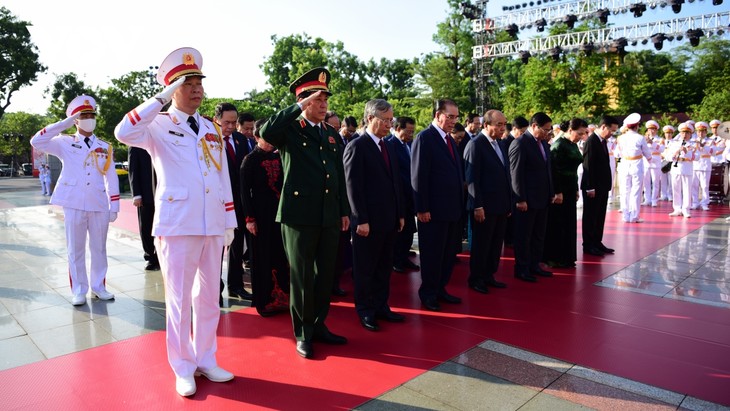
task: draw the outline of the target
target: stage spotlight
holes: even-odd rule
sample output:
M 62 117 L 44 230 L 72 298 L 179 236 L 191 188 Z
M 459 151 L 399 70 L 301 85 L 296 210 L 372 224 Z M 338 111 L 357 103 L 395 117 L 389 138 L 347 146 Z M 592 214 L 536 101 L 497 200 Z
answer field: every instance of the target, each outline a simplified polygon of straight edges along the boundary
M 635 18 L 637 18 L 641 17 L 646 10 L 647 8 L 645 4 L 641 3 L 637 3 L 633 5 L 628 9 L 633 13 L 633 14 Z
M 674 41 L 674 36 L 670 35 L 668 36 L 666 36 L 666 40 L 672 42 L 670 41 Z
M 599 20 L 602 24 L 606 24 L 607 23 L 610 12 L 608 9 L 600 9 L 595 12 L 594 17 L 598 18 Z
M 716 33 L 718 36 L 722 36 L 724 34 L 724 30 L 720 29 L 718 29 Z
M 723 0 L 713 0 L 713 5 L 718 6 L 716 5 L 721 5 L 723 2 Z
M 536 21 L 536 30 L 539 32 L 543 32 L 547 23 L 545 19 L 543 18 L 539 19 L 541 20 Z
M 622 56 L 626 54 L 625 48 L 628 44 L 628 41 L 623 37 L 620 38 L 615 40 L 611 43 L 610 50 L 612 52 L 619 54 L 619 56 Z
M 631 46 L 637 46 L 638 42 L 635 40 L 634 39 L 631 43 Z
M 646 45 L 648 42 L 649 41 L 645 38 L 641 41 L 642 45 Z
M 684 0 L 669 0 L 669 4 L 670 4 L 673 11 L 676 14 L 680 13 L 682 8 L 682 4 L 684 3 Z
M 592 53 L 594 49 L 594 46 L 592 42 L 590 43 L 581 44 L 579 47 L 579 50 L 585 54 L 585 56 L 590 56 Z
M 513 24 L 508 25 L 505 29 L 505 30 L 511 37 L 516 38 L 517 34 L 519 31 L 519 29 L 517 25 L 513 23 Z
M 666 38 L 665 34 L 663 33 L 658 33 L 651 36 L 651 39 L 653 43 L 656 50 L 662 50 L 663 46 L 663 43 Z
M 691 45 L 695 47 L 699 45 L 700 38 L 704 36 L 704 33 L 702 29 L 689 29 L 686 33 Z
M 520 60 L 521 60 L 523 64 L 527 64 L 531 55 L 532 54 L 528 51 L 521 51 L 518 53 Z
M 676 40 L 679 41 L 683 40 L 683 35 L 679 34 L 681 35 L 677 35 L 676 38 Z
M 548 55 L 555 61 L 559 61 L 562 50 L 558 45 L 557 47 L 549 49 L 548 51 Z
M 573 29 L 576 21 L 577 21 L 577 16 L 573 15 L 574 14 L 570 14 L 563 17 L 562 21 L 566 24 L 569 29 Z

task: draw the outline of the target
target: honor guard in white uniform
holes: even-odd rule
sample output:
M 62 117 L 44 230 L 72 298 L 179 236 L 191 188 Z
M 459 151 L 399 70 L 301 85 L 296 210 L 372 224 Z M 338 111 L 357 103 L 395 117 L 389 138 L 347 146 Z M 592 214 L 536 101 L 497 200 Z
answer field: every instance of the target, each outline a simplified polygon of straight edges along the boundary
M 116 219 L 119 208 L 119 188 L 118 179 L 114 165 L 112 146 L 93 135 L 96 124 L 96 102 L 91 96 L 81 95 L 72 100 L 66 111 L 66 119 L 47 126 L 35 134 L 31 139 L 31 143 L 35 149 L 54 155 L 62 161 L 62 170 L 55 190 L 49 203 L 63 207 L 69 265 L 70 284 L 72 293 L 72 304 L 78 306 L 86 303 L 86 295 L 91 287 L 92 295 L 103 300 L 114 300 L 114 295 L 106 290 L 105 281 L 108 267 L 106 245 L 109 222 Z M 91 258 L 91 268 L 87 279 L 85 256 L 87 233 Z M 59 134 L 74 124 L 78 131 L 73 135 Z
M 695 132 L 697 137 L 695 141 L 695 158 L 693 162 L 693 175 L 691 191 L 692 195 L 692 209 L 700 208 L 705 211 L 709 210 L 709 186 L 712 168 L 712 159 L 715 151 L 711 140 L 707 136 L 707 132 L 709 127 L 706 122 L 700 121 L 695 124 Z
M 690 211 L 691 200 L 690 187 L 692 176 L 692 162 L 695 155 L 695 151 L 691 146 L 690 141 L 694 128 L 688 123 L 683 123 L 678 126 L 680 140 L 673 141 L 668 145 L 664 156 L 665 160 L 672 161 L 673 165 L 670 171 L 672 183 L 673 199 L 673 212 L 668 216 L 677 216 L 682 215 L 686 218 L 691 218 Z
M 656 208 L 660 196 L 661 180 L 661 154 L 663 150 L 663 146 L 658 135 L 659 124 L 655 120 L 650 120 L 645 123 L 646 130 L 646 139 L 652 155 L 651 159 L 645 161 L 645 171 L 643 183 L 644 189 L 644 201 L 641 205 L 649 205 Z
M 612 135 L 607 139 L 607 147 L 609 155 L 609 164 L 611 171 L 611 189 L 608 195 L 608 204 L 612 203 L 615 199 L 616 195 L 616 175 L 617 163 L 615 155 L 615 151 L 617 146 L 617 138 Z M 622 193 L 618 193 L 619 195 Z
M 39 168 L 39 181 L 41 185 L 41 191 L 42 195 L 47 195 L 50 193 L 49 192 L 46 181 L 46 177 L 49 172 L 49 171 L 46 167 L 45 163 L 42 163 Z
M 155 211 L 152 234 L 155 238 L 161 270 L 165 280 L 166 318 L 166 339 L 168 360 L 176 377 L 176 391 L 183 396 L 193 395 L 196 391 L 195 376 L 202 375 L 215 383 L 233 380 L 233 374 L 219 367 L 216 360 L 216 331 L 220 315 L 218 300 L 223 247 L 230 245 L 237 225 L 224 144 L 214 124 L 197 112 L 204 95 L 202 83 L 202 56 L 194 48 L 182 48 L 171 52 L 160 65 L 156 80 L 165 87 L 163 91 L 128 113 L 116 127 L 115 134 L 118 140 L 128 145 L 142 148 L 149 152 L 158 180 L 155 195 Z M 172 104 L 167 112 L 159 112 L 171 100 Z
M 709 124 L 712 131 L 712 138 L 714 149 L 714 155 L 712 159 L 712 163 L 717 164 L 723 163 L 724 161 L 723 155 L 726 148 L 726 143 L 725 139 L 718 135 L 717 132 L 718 128 L 721 124 L 720 120 L 714 119 Z
M 664 200 L 672 201 L 672 181 L 669 173 L 661 173 L 661 199 Z M 662 129 L 664 137 L 662 141 L 663 150 L 662 151 L 662 156 L 666 161 L 664 154 L 669 145 L 672 141 L 674 137 L 675 129 L 672 125 L 665 125 Z
M 621 195 L 621 203 L 624 222 L 637 223 L 644 221 L 639 218 L 644 169 L 642 158 L 651 159 L 652 155 L 644 137 L 637 132 L 641 117 L 639 113 L 632 113 L 623 120 L 627 131 L 619 137 L 616 152 L 620 156 L 621 160 L 618 166 L 619 180 Z

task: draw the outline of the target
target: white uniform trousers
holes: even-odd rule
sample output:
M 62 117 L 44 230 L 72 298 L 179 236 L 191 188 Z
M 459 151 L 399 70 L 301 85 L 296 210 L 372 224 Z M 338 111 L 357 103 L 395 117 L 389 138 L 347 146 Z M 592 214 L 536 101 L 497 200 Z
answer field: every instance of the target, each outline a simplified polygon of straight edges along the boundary
M 86 295 L 90 286 L 93 291 L 105 290 L 105 280 L 108 266 L 106 246 L 110 214 L 110 211 L 86 211 L 72 208 L 64 207 L 64 213 L 70 283 L 72 295 Z M 87 278 L 85 257 L 87 234 L 88 233 L 91 261 L 90 278 Z
M 662 174 L 660 170 L 661 188 L 661 198 L 667 200 L 672 201 L 673 196 L 672 195 L 672 179 L 669 172 Z
M 641 159 L 635 160 L 630 160 L 622 159 L 618 166 L 621 207 L 623 220 L 628 222 L 638 221 L 641 201 L 643 174 L 643 163 Z
M 215 355 L 217 348 L 216 333 L 220 315 L 218 302 L 219 298 L 219 281 L 222 263 L 221 256 L 224 245 L 224 236 L 160 236 L 156 238 L 158 256 L 165 283 L 166 319 L 166 339 L 168 360 L 175 375 L 179 377 L 191 377 L 197 368 L 211 369 L 217 366 Z
M 649 167 L 645 169 L 643 185 L 644 187 L 644 204 L 656 206 L 660 196 L 661 176 L 662 174 L 660 168 L 651 168 Z
M 614 201 L 616 195 L 620 195 L 623 193 L 616 193 L 616 170 L 617 167 L 615 158 L 612 154 L 609 157 L 609 163 L 611 171 L 611 188 L 609 192 L 608 202 L 610 203 Z
M 673 197 L 673 210 L 676 212 L 680 212 L 685 215 L 690 215 L 690 210 L 691 200 L 690 187 L 692 176 L 684 174 L 671 174 Z
M 698 206 L 707 207 L 709 206 L 709 187 L 711 172 L 707 171 L 694 170 L 693 174 L 691 190 L 692 196 L 692 208 L 697 208 Z
M 583 166 L 584 165 L 580 164 L 577 169 L 578 183 L 578 187 L 580 188 L 581 187 L 582 179 L 584 173 Z M 583 203 L 582 190 L 580 189 L 578 191 L 578 198 L 576 206 L 578 207 L 582 207 Z

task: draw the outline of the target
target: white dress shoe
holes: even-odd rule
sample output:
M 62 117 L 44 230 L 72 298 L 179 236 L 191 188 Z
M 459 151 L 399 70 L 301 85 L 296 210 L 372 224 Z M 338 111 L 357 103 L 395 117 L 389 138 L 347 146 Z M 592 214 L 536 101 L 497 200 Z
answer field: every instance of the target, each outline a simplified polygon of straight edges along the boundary
M 669 213 L 670 218 L 671 217 L 678 216 L 682 214 L 680 211 L 674 211 L 671 213 Z
M 683 213 L 683 216 L 686 218 L 691 218 L 691 217 L 690 213 L 686 212 L 688 213 Z
M 196 384 L 193 375 L 185 377 L 176 377 L 176 390 L 179 395 L 187 397 L 195 394 L 196 390 Z
M 86 296 L 84 295 L 74 295 L 71 301 L 73 306 L 80 306 L 85 304 L 86 302 Z
M 112 300 L 116 297 L 111 293 L 105 290 L 99 290 L 97 291 L 92 291 L 92 294 L 101 300 Z
M 234 378 L 234 374 L 221 368 L 217 366 L 210 369 L 204 369 L 198 368 L 195 374 L 196 376 L 200 375 L 204 376 L 211 381 L 216 382 L 224 382 L 232 380 Z
M 709 207 L 705 206 L 702 206 L 701 210 L 702 209 L 704 211 L 709 211 Z

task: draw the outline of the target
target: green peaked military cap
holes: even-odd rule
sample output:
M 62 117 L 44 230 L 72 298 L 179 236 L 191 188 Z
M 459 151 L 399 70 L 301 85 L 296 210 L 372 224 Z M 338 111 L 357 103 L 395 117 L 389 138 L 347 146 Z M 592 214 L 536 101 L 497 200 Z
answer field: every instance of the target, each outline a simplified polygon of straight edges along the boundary
M 318 67 L 307 72 L 291 83 L 289 90 L 296 96 L 298 96 L 304 92 L 311 91 L 315 92 L 320 90 L 324 92 L 329 95 L 333 94 L 329 90 L 328 86 L 331 76 L 329 71 L 323 67 Z

